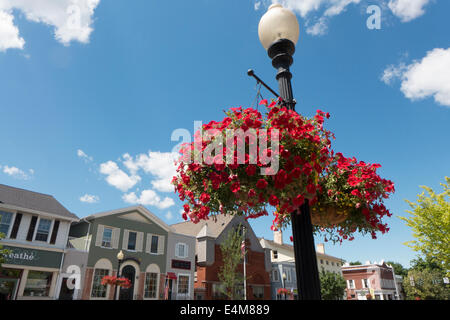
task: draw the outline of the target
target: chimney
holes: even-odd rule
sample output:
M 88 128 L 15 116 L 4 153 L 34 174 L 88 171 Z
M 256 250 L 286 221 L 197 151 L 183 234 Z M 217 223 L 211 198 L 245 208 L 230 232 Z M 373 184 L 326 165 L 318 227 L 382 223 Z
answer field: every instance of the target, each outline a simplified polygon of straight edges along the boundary
M 274 242 L 278 244 L 283 244 L 283 240 L 282 231 L 280 230 L 276 231 L 274 231 Z
M 317 243 L 316 250 L 317 252 L 322 254 L 326 254 L 325 253 L 324 243 L 319 243 L 318 245 Z

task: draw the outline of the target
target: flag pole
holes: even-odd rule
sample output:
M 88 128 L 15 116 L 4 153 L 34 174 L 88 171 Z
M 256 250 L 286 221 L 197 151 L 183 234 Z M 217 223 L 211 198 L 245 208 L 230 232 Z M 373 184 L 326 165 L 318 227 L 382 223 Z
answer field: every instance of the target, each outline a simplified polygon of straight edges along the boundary
M 244 225 L 243 230 L 243 244 L 244 252 L 243 250 L 244 258 L 243 270 L 244 274 L 244 300 L 247 300 L 247 296 L 246 281 L 246 249 L 245 244 L 246 234 L 245 236 L 246 229 Z

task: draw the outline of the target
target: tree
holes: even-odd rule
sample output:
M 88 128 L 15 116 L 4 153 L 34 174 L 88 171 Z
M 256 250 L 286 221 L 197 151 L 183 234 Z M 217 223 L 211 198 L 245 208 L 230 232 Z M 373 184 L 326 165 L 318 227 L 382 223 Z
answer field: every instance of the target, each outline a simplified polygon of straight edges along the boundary
M 238 294 L 238 289 L 242 286 L 243 280 L 242 274 L 238 272 L 237 268 L 242 261 L 243 256 L 241 246 L 244 238 L 242 225 L 240 223 L 239 226 L 229 231 L 224 241 L 220 246 L 222 254 L 223 265 L 220 269 L 218 276 L 221 283 L 219 290 L 231 300 L 241 298 Z
M 415 299 L 429 300 L 442 299 L 448 300 L 450 297 L 450 291 L 447 285 L 442 281 L 445 276 L 445 271 L 442 266 L 429 257 L 424 257 L 418 256 L 417 258 L 411 261 L 411 267 L 408 273 L 404 278 L 403 285 L 406 296 L 406 299 L 410 300 Z
M 450 300 L 450 291 L 446 284 L 443 283 L 443 278 L 442 274 L 439 270 L 435 269 L 427 269 L 429 268 L 421 270 L 415 269 L 410 270 L 403 284 L 404 289 L 406 294 L 406 299 L 411 300 L 419 298 L 422 300 Z
M 407 276 L 408 272 L 408 269 L 403 267 L 404 266 L 399 263 L 390 261 L 387 261 L 386 264 L 392 266 L 396 275 L 399 275 L 403 277 L 403 278 Z
M 3 249 L 3 247 L 0 243 L 0 267 L 1 269 L 1 264 L 4 262 L 5 258 L 6 255 L 9 254 L 10 251 L 6 249 Z M 2 233 L 0 233 L 0 240 L 4 238 L 5 235 Z M 1 216 L 0 218 L 1 220 Z
M 400 217 L 413 231 L 413 236 L 416 240 L 407 242 L 404 244 L 421 253 L 426 257 L 443 267 L 449 277 L 450 273 L 450 203 L 449 199 L 450 195 L 450 177 L 445 177 L 446 183 L 441 185 L 444 189 L 444 193 L 436 194 L 431 188 L 424 186 L 420 187 L 425 190 L 417 196 L 417 203 L 406 200 L 412 209 L 412 211 L 406 211 L 412 216 L 408 217 Z M 428 195 L 424 195 L 426 190 Z
M 321 291 L 322 299 L 325 300 L 341 300 L 344 296 L 346 286 L 346 282 L 344 278 L 339 274 L 334 273 L 322 270 L 320 274 Z
M 355 262 L 350 262 L 349 265 L 361 265 L 363 264 L 359 261 L 353 261 Z

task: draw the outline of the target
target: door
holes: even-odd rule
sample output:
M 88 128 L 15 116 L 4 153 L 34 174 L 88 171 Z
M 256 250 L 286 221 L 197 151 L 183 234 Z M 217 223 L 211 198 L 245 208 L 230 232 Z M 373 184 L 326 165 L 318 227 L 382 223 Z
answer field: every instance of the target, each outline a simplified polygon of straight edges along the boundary
M 67 284 L 68 278 L 66 277 L 62 279 L 62 282 L 59 296 L 59 300 L 73 300 L 74 290 L 76 288 L 70 289 L 69 289 Z
M 119 300 L 133 300 L 134 290 L 134 286 L 136 270 L 135 269 L 132 265 L 128 265 L 123 268 L 120 276 L 126 278 L 130 280 L 131 284 L 130 288 L 120 288 L 119 296 Z
M 170 279 L 168 281 L 168 300 L 172 300 L 172 295 L 173 281 L 174 280 Z

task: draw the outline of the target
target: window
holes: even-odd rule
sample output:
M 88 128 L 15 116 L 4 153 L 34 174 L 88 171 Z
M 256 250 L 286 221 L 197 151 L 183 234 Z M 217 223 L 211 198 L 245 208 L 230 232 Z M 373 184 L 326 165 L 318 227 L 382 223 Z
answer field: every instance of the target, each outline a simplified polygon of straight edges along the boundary
M 150 252 L 156 254 L 158 253 L 158 236 L 154 235 L 152 235 L 151 241 L 151 245 Z
M 136 249 L 136 245 L 137 233 L 135 232 L 129 232 L 128 239 L 128 244 L 127 249 L 130 250 L 135 251 Z
M 279 280 L 279 273 L 277 269 L 274 269 L 272 273 L 273 281 L 274 282 L 278 282 Z
M 187 245 L 183 243 L 177 243 L 176 248 L 176 253 L 177 257 L 182 258 L 186 258 L 188 254 L 187 253 Z
M 144 297 L 147 298 L 157 298 L 157 282 L 158 274 L 156 273 L 146 273 L 145 284 L 144 293 Z
M 35 240 L 40 241 L 47 242 L 50 230 L 51 224 L 51 220 L 45 219 L 40 219 L 37 231 L 35 238 Z
M 0 233 L 3 233 L 6 237 L 8 234 L 9 228 L 11 223 L 12 217 L 13 214 L 9 212 L 4 212 L 0 211 Z
M 189 276 L 185 275 L 179 275 L 178 278 L 178 294 L 188 294 L 189 292 Z
M 44 297 L 49 296 L 49 294 L 52 278 L 52 272 L 33 271 L 29 270 L 28 275 L 23 295 L 26 296 L 35 296 Z
M 94 273 L 92 289 L 91 297 L 96 298 L 106 298 L 107 288 L 107 286 L 101 284 L 102 278 L 107 275 L 109 275 L 109 270 L 105 269 L 95 269 Z
M 292 269 L 290 268 L 285 268 L 284 271 L 285 276 L 286 274 L 286 280 L 284 281 L 288 282 L 292 282 Z
M 329 265 L 329 261 L 327 259 L 326 264 L 327 265 Z
M 111 248 L 111 244 L 112 234 L 113 231 L 112 228 L 105 227 L 103 231 L 103 234 L 101 246 L 107 248 Z
M 350 289 L 354 289 L 355 287 L 355 285 L 354 280 L 348 280 L 348 288 Z
M 278 254 L 277 250 L 274 250 L 272 251 L 273 255 L 273 259 L 277 259 L 278 258 Z
M 263 299 L 264 297 L 264 287 L 262 286 L 253 286 L 252 289 L 253 293 L 253 297 L 257 299 Z
M 320 259 L 320 263 L 323 264 L 323 259 Z
M 331 262 L 331 265 L 334 266 L 334 262 Z
M 369 288 L 369 286 L 368 279 L 362 279 L 362 287 L 365 288 Z

